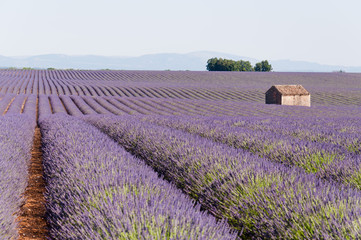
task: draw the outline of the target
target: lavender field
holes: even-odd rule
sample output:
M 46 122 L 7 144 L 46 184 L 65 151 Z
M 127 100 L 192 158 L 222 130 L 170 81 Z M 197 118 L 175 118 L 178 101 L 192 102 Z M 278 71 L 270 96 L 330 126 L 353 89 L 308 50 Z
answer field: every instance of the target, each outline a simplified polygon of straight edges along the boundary
M 361 74 L 337 73 L 289 73 L 158 71 L 17 70 L 0 70 L 1 153 L 0 164 L 0 239 L 22 239 L 22 205 L 26 200 L 33 139 L 36 129 L 40 129 L 44 188 L 40 194 L 44 196 L 46 230 L 38 239 L 361 239 Z M 302 84 L 311 94 L 311 107 L 268 105 L 264 104 L 264 93 L 275 84 Z

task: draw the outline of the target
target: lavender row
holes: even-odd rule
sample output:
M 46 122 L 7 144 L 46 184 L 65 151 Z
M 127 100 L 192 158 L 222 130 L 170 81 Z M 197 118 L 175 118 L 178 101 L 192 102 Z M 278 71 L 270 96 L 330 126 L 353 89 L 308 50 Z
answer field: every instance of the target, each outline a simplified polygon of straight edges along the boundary
M 247 104 L 241 102 L 225 101 L 190 100 L 182 99 L 162 99 L 126 97 L 100 97 L 74 96 L 40 95 L 40 98 L 48 98 L 47 104 L 45 109 L 40 109 L 40 113 L 45 113 L 45 115 L 51 113 L 65 112 L 71 115 L 77 116 L 85 114 L 113 114 L 117 115 L 130 114 L 161 115 L 187 115 L 218 116 L 235 116 L 239 115 L 246 116 L 261 116 L 269 118 L 270 115 L 291 116 L 295 116 L 290 107 L 284 106 L 278 106 L 278 107 L 255 103 Z M 304 116 L 321 115 L 322 110 L 320 106 L 312 109 L 299 109 Z M 343 111 L 340 107 L 329 108 L 326 113 Z M 346 112 L 342 115 L 348 115 L 353 113 Z M 40 100 L 40 104 L 45 101 Z
M 349 118 L 339 118 L 335 119 L 331 118 L 286 118 L 268 118 L 264 119 L 246 118 L 231 120 L 231 126 L 246 127 L 255 130 L 268 131 L 276 134 L 280 134 L 314 142 L 324 142 L 341 146 L 345 148 L 346 150 L 357 154 L 361 153 L 361 118 Z
M 241 122 L 239 118 L 232 121 L 226 118 L 199 118 L 195 120 L 189 118 L 161 117 L 152 116 L 154 117 L 143 117 L 143 120 L 184 131 L 204 137 L 216 142 L 222 143 L 237 149 L 244 149 L 274 162 L 278 162 L 290 166 L 297 166 L 303 168 L 306 172 L 315 174 L 319 178 L 339 182 L 356 188 L 361 190 L 361 156 L 352 154 L 342 147 L 334 144 L 305 141 L 282 135 L 272 132 L 252 130 L 247 128 L 235 127 L 232 124 Z M 222 123 L 222 121 L 228 121 L 228 124 Z
M 67 111 L 70 115 L 75 116 L 80 116 L 84 114 L 80 111 L 80 109 L 75 105 L 74 101 L 69 97 L 71 96 L 67 96 L 63 95 L 65 96 L 60 96 L 60 98 L 64 104 Z
M 10 94 L 6 94 L 3 98 L 0 103 L 0 108 L 5 116 L 14 115 L 18 115 L 23 113 L 28 116 L 31 117 L 35 118 L 36 114 L 36 96 L 34 95 L 21 94 L 17 95 Z
M 49 96 L 45 95 L 39 95 L 38 105 L 39 115 L 39 119 L 51 114 L 53 114 L 53 111 L 50 103 Z
M 201 206 L 197 205 L 172 185 L 158 177 L 155 172 L 141 161 L 133 157 L 107 136 L 94 127 L 76 118 L 60 114 L 54 114 L 43 118 L 40 122 L 43 142 L 45 177 L 48 184 L 46 193 L 48 217 L 48 221 L 50 225 L 50 234 L 53 239 L 206 239 L 235 239 L 238 235 L 229 229 L 224 222 L 219 222 L 212 216 L 199 210 Z
M 97 112 L 88 105 L 83 99 L 84 98 L 73 96 L 71 98 L 74 103 L 79 109 L 83 114 L 97 114 Z
M 36 70 L 26 71 L 20 70 L 0 70 L 0 92 L 16 94 L 42 94 L 91 96 L 124 97 L 145 97 L 175 99 L 208 100 L 227 100 L 264 103 L 264 93 L 271 85 L 287 83 L 292 84 L 301 84 L 311 91 L 313 105 L 339 105 L 355 107 L 360 107 L 361 102 L 359 76 L 352 74 L 346 74 L 342 75 L 325 73 L 321 74 L 315 73 L 302 74 L 298 73 L 269 73 L 265 74 L 253 73 L 240 73 L 180 72 L 130 71 L 100 71 Z M 293 111 L 290 107 L 286 112 L 302 115 L 302 110 Z M 332 110 L 328 109 L 326 114 L 332 114 Z M 327 87 L 322 83 L 327 79 Z M 350 109 L 340 108 L 350 113 Z M 356 112 L 361 113 L 358 108 Z M 340 114 L 337 112 L 332 115 Z
M 140 87 L 135 85 L 125 86 L 121 86 L 114 81 L 102 81 L 91 79 L 87 79 L 86 83 L 77 79 L 69 79 L 65 80 L 57 77 L 53 78 L 49 76 L 48 72 L 40 72 L 43 76 L 40 78 L 34 76 L 28 75 L 27 78 L 18 78 L 14 76 L 10 77 L 12 81 L 5 81 L 9 78 L 4 79 L 2 83 L 0 78 L 0 86 L 3 86 L 1 90 L 4 93 L 24 94 L 25 93 L 35 93 L 51 95 L 75 95 L 86 96 L 133 97 L 169 98 L 188 99 L 195 99 L 224 100 L 229 99 L 238 100 L 248 98 L 250 98 L 247 93 L 242 93 L 230 90 L 226 91 L 203 89 L 186 88 L 178 86 L 176 88 L 159 85 L 154 85 L 151 87 Z M 261 96 L 252 96 L 252 100 L 260 100 Z M 35 89 L 33 85 L 37 85 Z
M 6 112 L 6 115 L 11 114 L 20 114 L 22 112 L 24 104 L 25 101 L 27 96 L 23 94 L 18 94 L 20 95 L 16 95 L 14 99 L 9 106 Z
M 22 114 L 27 115 L 27 116 L 32 118 L 35 123 L 37 116 L 37 96 L 32 94 L 30 94 L 29 96 L 28 94 L 24 107 L 23 105 L 23 110 Z
M 120 81 L 109 81 L 106 79 L 99 79 L 95 80 L 91 78 L 86 79 L 86 84 L 82 81 L 78 79 L 62 79 L 59 75 L 60 71 L 55 71 L 51 72 L 47 71 L 37 71 L 41 76 L 40 77 L 32 73 L 28 73 L 28 75 L 24 77 L 10 76 L 3 79 L 0 78 L 0 86 L 3 86 L 1 90 L 4 93 L 12 93 L 16 94 L 23 93 L 35 93 L 51 95 L 69 95 L 92 96 L 106 96 L 133 97 L 174 98 L 185 99 L 183 98 L 194 99 L 210 99 L 215 100 L 224 99 L 232 99 L 236 100 L 248 98 L 247 94 L 229 90 L 219 92 L 219 90 L 185 88 L 183 87 L 171 88 L 164 86 L 140 87 L 132 85 L 128 86 L 121 86 L 116 83 Z M 261 96 L 253 97 L 253 100 L 259 100 Z M 8 81 L 10 77 L 12 81 Z
M 61 100 L 58 95 L 50 95 L 49 98 L 52 109 L 54 113 L 67 113 L 66 109 L 65 109 L 63 104 Z
M 141 158 L 158 172 L 174 183 L 217 217 L 226 217 L 231 225 L 236 229 L 243 232 L 245 237 L 260 239 L 330 239 L 356 238 L 359 234 L 360 192 L 335 183 L 325 182 L 296 168 L 289 168 L 281 164 L 273 163 L 265 159 L 257 157 L 246 152 L 234 149 L 191 134 L 139 121 L 139 119 L 131 116 L 88 116 L 86 119 L 117 141 L 134 155 Z
M 290 127 L 309 129 L 313 131 L 318 129 L 326 131 L 333 130 L 339 133 L 343 132 L 352 134 L 353 133 L 361 133 L 361 129 L 358 127 L 361 123 L 361 119 L 357 117 L 350 116 L 346 118 L 339 118 L 317 117 L 306 117 L 308 118 L 298 117 L 283 118 L 271 117 L 256 118 L 250 117 L 248 118 L 244 117 L 239 120 L 236 118 L 224 118 L 221 122 L 232 122 L 238 126 L 249 127 L 253 129 L 271 130 L 275 128 Z
M 4 113 L 7 109 L 10 103 L 12 102 L 16 95 L 14 94 L 5 94 L 5 96 L 1 99 L 0 104 L 0 115 L 3 115 Z
M 0 190 L 0 239 L 16 239 L 18 235 L 16 219 L 20 211 L 20 207 L 24 201 L 23 194 L 27 185 L 28 175 L 28 166 L 31 155 L 31 150 L 33 141 L 35 122 L 33 119 L 23 115 L 0 117 Z

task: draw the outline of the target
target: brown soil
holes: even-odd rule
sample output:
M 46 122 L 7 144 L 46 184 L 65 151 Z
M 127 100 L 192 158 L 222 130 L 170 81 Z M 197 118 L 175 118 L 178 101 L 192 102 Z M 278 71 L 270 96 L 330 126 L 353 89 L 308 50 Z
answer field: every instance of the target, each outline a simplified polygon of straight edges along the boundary
M 37 127 L 35 130 L 34 147 L 33 145 L 32 156 L 29 168 L 29 176 L 28 185 L 26 189 L 24 194 L 25 200 L 25 204 L 21 208 L 20 213 L 18 219 L 19 236 L 19 240 L 40 239 L 47 239 L 48 233 L 47 223 L 45 219 L 45 215 L 46 211 L 45 206 L 45 200 L 44 196 L 45 188 L 45 182 L 43 178 L 42 151 L 41 153 L 41 136 L 40 129 Z

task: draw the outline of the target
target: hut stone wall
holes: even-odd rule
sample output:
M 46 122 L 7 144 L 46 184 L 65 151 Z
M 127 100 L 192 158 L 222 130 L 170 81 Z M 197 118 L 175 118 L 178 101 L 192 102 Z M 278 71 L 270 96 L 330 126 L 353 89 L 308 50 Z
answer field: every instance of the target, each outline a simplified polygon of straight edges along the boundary
M 310 95 L 292 95 L 288 96 L 282 96 L 281 106 L 282 105 L 291 105 L 306 106 L 310 107 L 311 106 L 310 101 Z
M 280 93 L 276 91 L 271 91 L 266 93 L 266 103 L 269 104 L 281 104 L 282 102 L 282 97 Z

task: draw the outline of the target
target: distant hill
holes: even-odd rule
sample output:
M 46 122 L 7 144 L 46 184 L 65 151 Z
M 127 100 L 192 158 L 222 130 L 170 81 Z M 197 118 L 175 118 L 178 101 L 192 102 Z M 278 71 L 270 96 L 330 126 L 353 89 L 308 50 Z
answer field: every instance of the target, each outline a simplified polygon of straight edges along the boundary
M 264 59 L 259 60 L 247 57 L 223 53 L 206 51 L 199 51 L 185 54 L 170 53 L 150 54 L 137 57 L 114 57 L 90 55 L 78 56 L 55 54 L 42 55 L 26 57 L 10 57 L 0 56 L 0 68 L 14 67 L 19 68 L 28 67 L 35 68 L 84 69 L 106 69 L 129 70 L 181 70 L 206 71 L 206 64 L 207 60 L 213 57 L 219 57 L 236 60 L 245 60 L 249 61 L 253 64 Z M 274 71 L 283 72 L 329 72 L 342 70 L 348 72 L 361 72 L 361 67 L 351 67 L 324 65 L 316 63 L 302 61 L 282 60 L 272 60 L 268 59 L 272 65 Z

